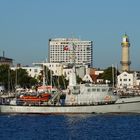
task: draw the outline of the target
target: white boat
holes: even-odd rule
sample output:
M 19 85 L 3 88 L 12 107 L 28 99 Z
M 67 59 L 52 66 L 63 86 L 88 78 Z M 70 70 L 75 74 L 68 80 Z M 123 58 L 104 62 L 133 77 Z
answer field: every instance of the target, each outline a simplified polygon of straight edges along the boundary
M 129 98 L 119 99 L 113 104 L 101 104 L 95 105 L 91 104 L 87 105 L 62 105 L 64 106 L 58 105 L 53 106 L 53 105 L 48 106 L 50 105 L 44 106 L 46 105 L 34 106 L 12 105 L 0 105 L 0 113 L 13 113 L 34 114 L 68 114 L 89 113 L 140 113 L 140 97 L 132 97 L 134 98 Z

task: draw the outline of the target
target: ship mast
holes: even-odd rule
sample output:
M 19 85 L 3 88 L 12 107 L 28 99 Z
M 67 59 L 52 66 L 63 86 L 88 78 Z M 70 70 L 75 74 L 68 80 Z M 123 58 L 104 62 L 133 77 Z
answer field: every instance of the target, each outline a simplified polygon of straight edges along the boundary
M 47 85 L 45 83 L 46 79 L 45 72 L 45 67 L 43 63 L 43 86 Z
M 73 42 L 72 45 L 72 57 L 71 57 L 73 65 L 72 72 L 70 75 L 69 82 L 69 86 L 76 86 L 77 82 L 76 81 L 76 46 Z

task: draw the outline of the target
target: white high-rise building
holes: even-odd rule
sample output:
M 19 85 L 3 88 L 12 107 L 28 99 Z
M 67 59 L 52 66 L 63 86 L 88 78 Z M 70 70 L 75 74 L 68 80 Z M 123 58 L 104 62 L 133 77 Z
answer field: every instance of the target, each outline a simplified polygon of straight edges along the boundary
M 56 39 L 51 39 L 49 40 L 48 57 L 48 61 L 51 63 L 72 63 L 74 59 L 72 58 L 75 57 L 75 60 L 76 64 L 83 64 L 83 63 L 89 66 L 92 66 L 93 62 L 93 54 L 92 41 L 85 41 L 75 38 L 54 38 Z M 75 51 L 75 55 L 73 55 L 73 48 Z

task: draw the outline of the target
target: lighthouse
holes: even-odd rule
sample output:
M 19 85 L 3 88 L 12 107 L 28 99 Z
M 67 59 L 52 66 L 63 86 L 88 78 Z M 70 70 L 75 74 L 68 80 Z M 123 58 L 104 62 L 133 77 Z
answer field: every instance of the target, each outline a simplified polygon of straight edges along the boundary
M 129 48 L 130 46 L 129 38 L 127 34 L 125 34 L 122 39 L 122 44 L 121 42 L 122 50 L 122 58 L 120 64 L 121 62 L 122 68 L 121 67 L 122 71 L 129 71 L 130 69 L 131 60 L 130 62 Z

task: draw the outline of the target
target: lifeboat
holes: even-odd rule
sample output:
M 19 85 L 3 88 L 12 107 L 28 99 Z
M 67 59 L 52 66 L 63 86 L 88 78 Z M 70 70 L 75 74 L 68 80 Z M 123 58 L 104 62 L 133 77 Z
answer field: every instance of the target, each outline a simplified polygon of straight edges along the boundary
M 37 96 L 33 95 L 24 95 L 20 96 L 20 100 L 22 101 L 29 102 L 35 102 L 48 101 L 50 99 L 51 95 L 52 94 L 46 93 L 44 93 Z

